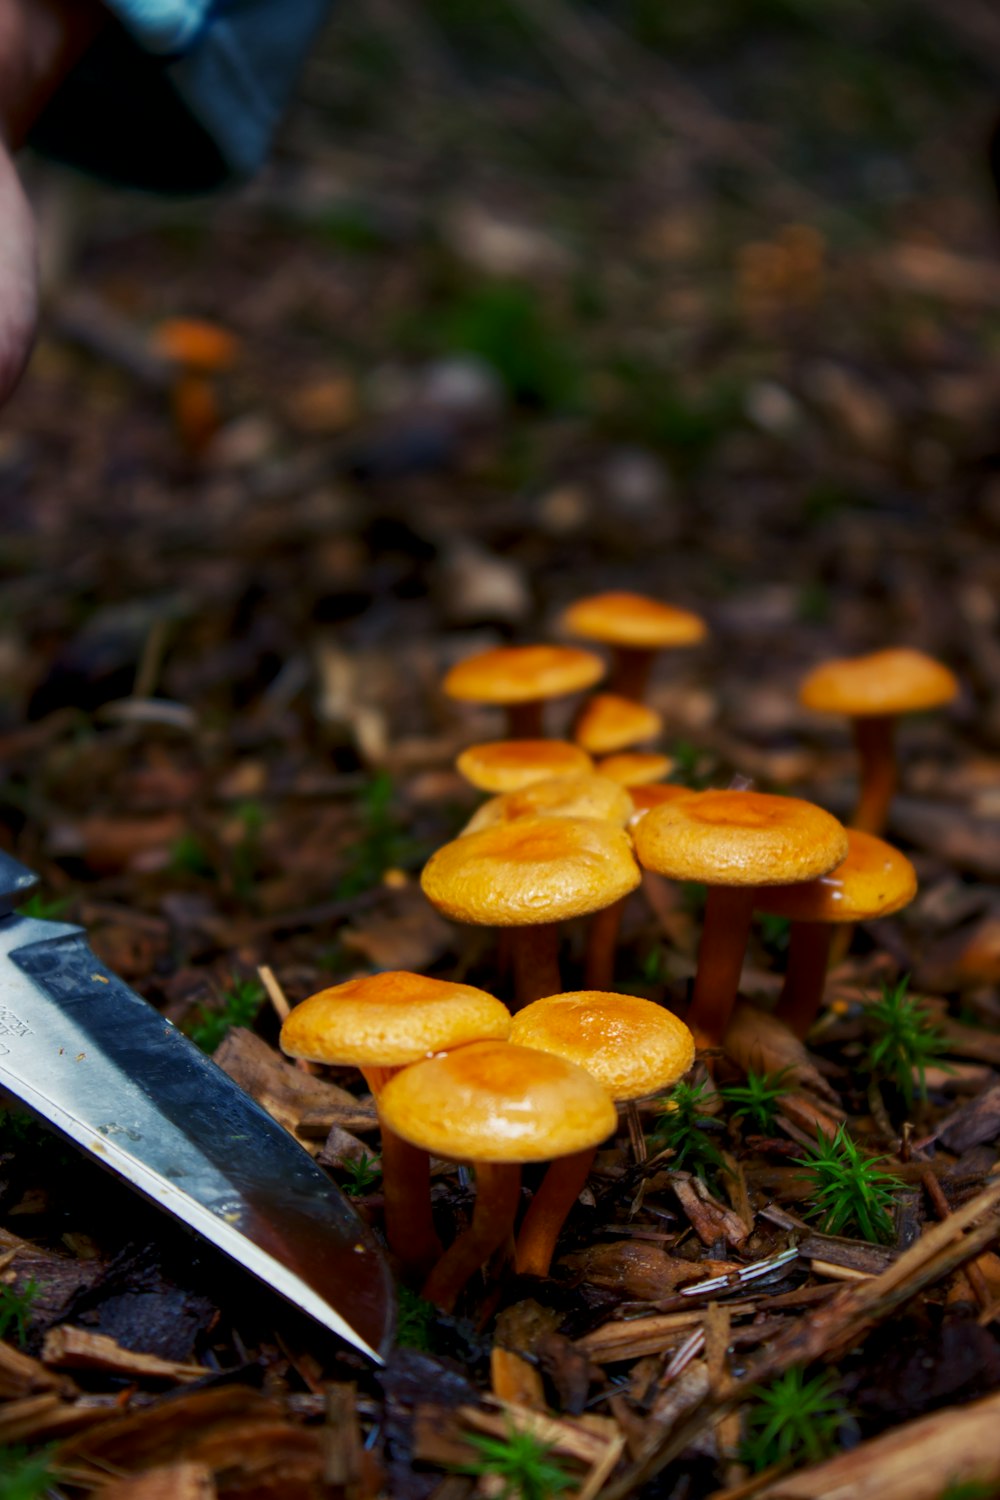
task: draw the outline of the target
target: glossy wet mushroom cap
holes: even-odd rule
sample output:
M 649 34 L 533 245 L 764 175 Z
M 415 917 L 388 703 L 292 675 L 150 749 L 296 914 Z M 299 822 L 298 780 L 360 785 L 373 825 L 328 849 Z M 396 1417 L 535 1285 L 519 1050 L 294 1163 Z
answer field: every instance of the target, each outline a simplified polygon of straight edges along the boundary
M 476 811 L 463 832 L 467 834 L 502 823 L 531 816 L 575 817 L 596 818 L 623 827 L 631 816 L 633 810 L 628 792 L 613 780 L 593 774 L 587 774 L 540 781 L 522 789 L 492 798 Z
M 707 628 L 703 619 L 693 612 L 668 605 L 650 597 L 627 591 L 608 591 L 579 600 L 565 610 L 561 618 L 561 627 L 569 634 L 617 646 L 653 650 L 698 643 L 707 636 Z
M 502 1003 L 483 990 L 404 971 L 387 971 L 354 979 L 318 992 L 294 1008 L 281 1029 L 281 1048 L 289 1055 L 321 1062 L 368 1068 L 392 1068 L 410 1064 L 434 1053 L 485 1038 L 506 1038 L 510 1027 L 510 1014 Z
M 505 1042 L 481 1041 L 406 1069 L 387 1084 L 381 1102 L 388 1122 L 400 1135 L 433 1154 L 454 1160 L 480 1162 L 529 1162 L 546 1160 L 576 1151 L 607 1138 L 616 1128 L 616 1112 L 608 1094 L 587 1071 L 549 1053 Z
M 578 715 L 574 727 L 574 737 L 579 745 L 593 755 L 608 755 L 655 738 L 663 728 L 663 716 L 646 705 L 615 694 L 603 693 L 589 697 Z
M 885 826 L 899 775 L 893 741 L 896 721 L 901 715 L 941 706 L 957 696 L 958 682 L 947 667 L 921 652 L 907 648 L 895 648 L 860 657 L 830 661 L 815 669 L 801 685 L 799 696 L 804 706 L 823 712 L 849 716 L 860 761 L 860 788 L 858 801 L 850 821 L 855 828 L 878 835 Z
M 636 849 L 642 864 L 673 879 L 737 886 L 758 886 L 790 883 L 821 876 L 846 857 L 848 846 L 846 831 L 834 817 L 816 805 L 799 799 L 749 791 L 714 790 L 688 793 L 648 812 L 635 826 Z
M 848 829 L 848 852 L 845 859 L 825 874 L 807 882 L 769 888 L 761 891 L 756 903 L 757 909 L 798 922 L 849 923 L 876 919 L 896 912 L 911 902 L 917 891 L 917 878 L 913 865 L 907 857 L 882 839 L 858 830 Z
M 901 909 L 913 899 L 917 890 L 916 872 L 908 859 L 885 841 L 860 830 L 848 829 L 849 848 L 846 858 L 828 873 L 807 882 L 759 890 L 755 904 L 758 909 L 791 920 L 785 980 L 774 1014 L 800 1038 L 805 1038 L 821 1007 L 835 932 L 843 932 L 849 923 L 883 918 Z
M 598 774 L 615 781 L 625 787 L 644 785 L 662 780 L 674 769 L 675 761 L 663 753 L 627 751 L 606 757 L 599 761 L 595 768 Z
M 591 686 L 604 675 L 605 665 L 596 654 L 579 648 L 559 645 L 529 645 L 494 648 L 459 662 L 447 674 L 443 684 L 445 694 L 455 699 L 505 707 L 509 738 L 537 738 L 543 735 L 543 712 L 546 701 L 579 692 Z
M 456 768 L 465 779 L 480 790 L 500 794 L 519 790 L 538 782 L 565 776 L 576 776 L 592 772 L 593 765 L 591 757 L 584 748 L 566 741 L 542 739 L 518 740 L 511 739 L 473 745 L 461 752 L 456 761 Z
M 909 648 L 892 648 L 857 657 L 837 659 L 821 664 L 808 675 L 800 686 L 799 697 L 803 706 L 822 712 L 855 717 L 895 715 L 932 709 L 952 701 L 960 691 L 958 681 L 948 667 L 922 652 Z
M 511 1041 L 552 1052 L 589 1070 L 614 1100 L 639 1099 L 672 1085 L 690 1069 L 695 1057 L 694 1039 L 686 1025 L 662 1006 L 640 997 L 596 991 L 582 991 L 541 998 L 523 1009 L 513 1020 Z
M 596 819 L 532 816 L 513 820 L 460 837 L 436 851 L 423 870 L 420 884 L 430 900 L 444 915 L 461 922 L 495 926 L 516 926 L 556 922 L 600 909 L 638 886 L 640 875 L 627 833 L 609 822 Z
M 688 1022 L 700 1045 L 715 1046 L 722 1041 L 735 1002 L 756 893 L 762 886 L 781 885 L 822 876 L 848 854 L 847 833 L 833 816 L 807 801 L 748 791 L 723 790 L 692 793 L 649 811 L 633 825 L 637 853 L 644 866 L 672 879 L 704 882 L 708 888 L 697 970 Z

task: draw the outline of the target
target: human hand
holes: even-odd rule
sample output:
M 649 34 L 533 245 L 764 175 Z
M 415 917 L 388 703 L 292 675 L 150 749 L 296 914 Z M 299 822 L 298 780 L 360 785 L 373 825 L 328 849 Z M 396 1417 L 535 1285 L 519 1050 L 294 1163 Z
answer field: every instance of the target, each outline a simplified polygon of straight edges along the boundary
M 0 406 L 7 400 L 21 376 L 33 343 L 38 309 L 38 287 L 36 241 L 34 218 L 10 155 L 0 140 L 0 287 Z
M 99 0 L 0 0 L 0 406 L 8 398 L 24 369 L 34 338 L 38 309 L 37 253 L 34 218 L 13 162 L 13 151 L 20 145 L 54 90 L 83 54 L 108 18 Z

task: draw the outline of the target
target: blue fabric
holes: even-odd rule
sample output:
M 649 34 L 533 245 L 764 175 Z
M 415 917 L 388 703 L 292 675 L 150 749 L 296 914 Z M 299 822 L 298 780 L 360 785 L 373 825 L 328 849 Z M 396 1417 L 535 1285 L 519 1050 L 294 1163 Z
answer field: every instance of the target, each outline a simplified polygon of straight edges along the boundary
M 260 166 L 312 43 L 327 13 L 329 0 L 105 0 L 120 24 L 109 26 L 54 99 L 33 134 L 33 144 L 77 166 L 119 182 L 166 191 L 197 191 L 252 174 Z
M 158 54 L 178 53 L 189 46 L 203 26 L 212 7 L 212 0 L 105 0 L 109 7 L 145 50 Z

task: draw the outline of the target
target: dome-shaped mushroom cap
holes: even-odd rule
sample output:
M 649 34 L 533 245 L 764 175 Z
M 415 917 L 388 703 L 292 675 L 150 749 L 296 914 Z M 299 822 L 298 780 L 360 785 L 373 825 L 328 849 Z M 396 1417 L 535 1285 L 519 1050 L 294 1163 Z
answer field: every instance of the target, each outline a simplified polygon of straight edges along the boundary
M 616 1112 L 610 1097 L 587 1071 L 552 1054 L 504 1042 L 483 1041 L 405 1069 L 387 1083 L 380 1097 L 380 1117 L 396 1134 L 431 1153 L 451 1159 L 490 1162 L 526 1162 L 552 1159 L 597 1145 L 615 1130 Z
M 615 781 L 624 787 L 648 784 L 659 780 L 671 773 L 675 763 L 671 757 L 657 752 L 632 752 L 620 753 L 606 757 L 597 763 L 596 769 L 598 774 Z
M 485 1038 L 506 1038 L 511 1018 L 505 1006 L 488 993 L 474 987 L 438 980 L 402 970 L 360 977 L 318 992 L 295 1007 L 282 1025 L 280 1045 L 287 1054 L 321 1062 L 366 1067 L 392 1067 L 412 1063 L 434 1053 Z
M 632 814 L 631 798 L 624 788 L 612 780 L 596 774 L 563 777 L 536 782 L 529 786 L 491 799 L 476 811 L 464 830 L 465 835 L 502 823 L 531 816 L 594 818 L 624 826 Z
M 443 690 L 449 696 L 460 700 L 500 705 L 528 702 L 571 694 L 590 687 L 604 675 L 604 663 L 594 653 L 578 648 L 555 645 L 532 645 L 494 648 L 465 659 L 453 666 L 444 679 Z
M 496 926 L 516 926 L 555 922 L 604 908 L 636 888 L 641 877 L 632 852 L 631 840 L 625 831 L 609 822 L 584 818 L 526 817 L 459 837 L 435 852 L 422 872 L 421 885 L 426 895 L 443 914 L 460 922 Z
M 863 921 L 889 915 L 907 905 L 917 893 L 917 876 L 912 864 L 903 854 L 881 839 L 860 830 L 848 829 L 848 853 L 845 859 L 826 874 L 810 881 L 782 887 L 771 887 L 755 904 L 759 910 L 798 921 L 839 923 Z
M 515 739 L 483 743 L 468 747 L 457 757 L 456 768 L 465 779 L 480 790 L 496 793 L 515 791 L 540 781 L 562 776 L 586 774 L 592 771 L 593 763 L 586 750 L 567 741 L 539 739 Z
M 560 625 L 567 633 L 621 647 L 654 650 L 697 643 L 707 636 L 707 627 L 703 619 L 692 612 L 671 606 L 646 596 L 626 591 L 611 591 L 584 598 L 571 605 L 562 615 Z
M 641 997 L 587 990 L 543 998 L 524 1007 L 513 1020 L 510 1041 L 554 1053 L 587 1069 L 614 1100 L 639 1099 L 676 1083 L 694 1064 L 695 1040 L 686 1025 L 663 1007 Z
M 930 709 L 951 701 L 959 692 L 959 683 L 949 668 L 922 652 L 908 648 L 893 648 L 862 656 L 832 660 L 814 669 L 800 685 L 799 698 L 803 706 L 817 711 L 857 717 L 893 715 Z
M 633 826 L 636 848 L 641 864 L 670 878 L 734 886 L 787 884 L 823 875 L 847 856 L 847 832 L 831 814 L 804 800 L 749 791 L 712 790 L 688 795 L 651 810 Z
M 592 754 L 609 754 L 656 737 L 662 730 L 663 720 L 661 715 L 646 705 L 616 694 L 595 694 L 586 702 L 575 723 L 574 736 L 579 745 Z

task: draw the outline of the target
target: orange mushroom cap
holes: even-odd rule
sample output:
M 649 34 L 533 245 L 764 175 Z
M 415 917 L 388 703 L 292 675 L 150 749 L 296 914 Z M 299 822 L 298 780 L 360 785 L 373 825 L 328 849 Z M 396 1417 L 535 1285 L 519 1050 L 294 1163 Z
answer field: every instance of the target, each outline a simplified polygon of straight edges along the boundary
M 501 705 L 523 703 L 568 695 L 590 687 L 603 676 L 605 668 L 600 658 L 593 653 L 579 648 L 555 645 L 530 645 L 490 649 L 457 663 L 446 675 L 442 689 L 449 696 L 459 700 Z
M 641 877 L 627 832 L 611 823 L 593 818 L 525 817 L 465 835 L 441 847 L 426 864 L 421 877 L 422 889 L 434 905 L 445 915 L 461 922 L 502 927 L 554 923 L 604 908 L 636 888 Z
M 661 715 L 646 705 L 616 694 L 605 693 L 592 696 L 586 703 L 576 721 L 574 735 L 579 745 L 592 754 L 606 755 L 656 737 L 662 730 L 663 720 Z
M 949 668 L 922 652 L 908 648 L 891 648 L 867 655 L 829 661 L 814 669 L 800 685 L 799 698 L 803 706 L 821 712 L 841 714 L 852 717 L 889 716 L 935 708 L 953 700 L 959 690 L 959 683 Z
M 913 865 L 903 854 L 881 839 L 859 830 L 847 829 L 848 851 L 846 858 L 827 873 L 806 882 L 768 888 L 755 903 L 759 910 L 798 922 L 847 923 L 870 920 L 889 915 L 907 905 L 916 896 L 917 880 Z
M 231 369 L 235 365 L 239 352 L 239 342 L 232 333 L 208 321 L 190 318 L 176 318 L 162 321 L 153 332 L 152 343 L 155 351 L 186 369 L 205 374 L 211 374 Z
M 563 777 L 536 782 L 529 786 L 492 798 L 476 811 L 463 832 L 469 834 L 497 824 L 531 816 L 596 818 L 624 826 L 632 814 L 631 798 L 624 788 L 612 780 L 598 775 L 589 774 Z
M 636 848 L 641 864 L 670 878 L 705 882 L 711 885 L 750 886 L 787 884 L 823 875 L 846 857 L 848 850 L 847 832 L 830 813 L 802 799 L 729 789 L 690 793 L 651 810 L 633 826 Z
M 560 625 L 567 633 L 625 648 L 651 650 L 697 643 L 707 636 L 707 627 L 703 619 L 695 613 L 668 605 L 643 595 L 626 591 L 610 591 L 579 600 L 563 612 Z
M 694 1063 L 695 1045 L 690 1029 L 667 1009 L 648 1000 L 629 995 L 584 990 L 543 998 L 524 1007 L 513 1020 L 510 1041 L 554 1053 L 589 1070 L 614 1101 L 642 1098 L 674 1084 Z
M 295 1007 L 282 1025 L 280 1045 L 287 1054 L 320 1062 L 365 1067 L 394 1067 L 409 1064 L 435 1053 L 484 1038 L 506 1038 L 510 1027 L 510 1014 L 501 1002 L 480 989 L 404 971 L 389 971 L 353 979 L 318 992 Z
M 508 739 L 469 746 L 457 757 L 456 767 L 464 778 L 480 790 L 497 793 L 516 791 L 535 783 L 557 777 L 581 775 L 592 771 L 593 763 L 586 750 L 567 741 L 543 739 Z
M 379 1101 L 382 1118 L 398 1135 L 437 1156 L 473 1162 L 526 1162 L 546 1160 L 580 1151 L 607 1138 L 616 1128 L 616 1111 L 607 1093 L 587 1071 L 553 1054 L 501 1041 L 482 1041 L 404 1069 L 386 1084 Z
M 598 762 L 596 768 L 599 775 L 609 778 L 628 788 L 658 781 L 670 774 L 676 764 L 672 758 L 662 753 L 626 751 L 606 757 Z

